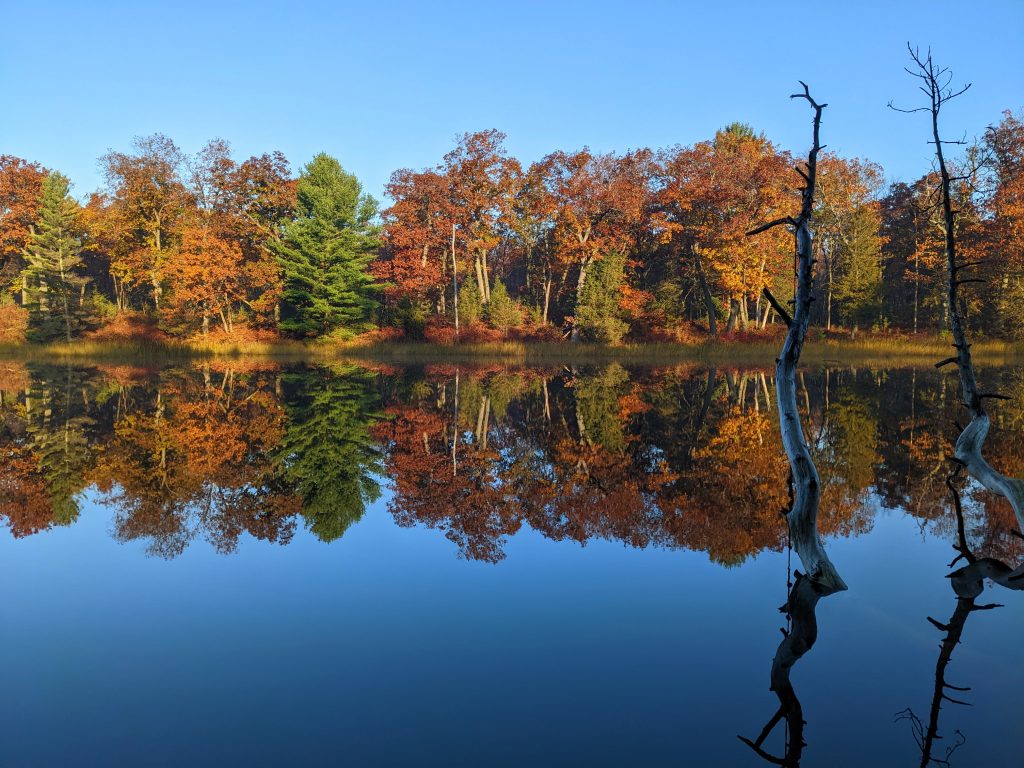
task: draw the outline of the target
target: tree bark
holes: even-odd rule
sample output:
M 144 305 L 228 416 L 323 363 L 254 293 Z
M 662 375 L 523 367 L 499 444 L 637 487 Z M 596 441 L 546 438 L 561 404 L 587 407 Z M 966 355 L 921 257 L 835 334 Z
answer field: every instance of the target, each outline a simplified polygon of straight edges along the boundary
M 487 295 L 485 287 L 483 273 L 479 256 L 478 254 L 474 261 L 474 268 L 478 289 L 482 304 L 487 304 Z
M 482 252 L 481 261 L 483 285 L 483 289 L 484 303 L 489 303 L 490 299 L 490 284 L 488 263 L 487 256 L 487 252 L 486 250 Z
M 456 229 L 454 224 L 452 225 L 451 246 L 452 274 L 453 286 L 453 298 L 454 316 L 455 336 L 457 341 L 459 334 L 459 291 L 457 271 L 456 252 Z

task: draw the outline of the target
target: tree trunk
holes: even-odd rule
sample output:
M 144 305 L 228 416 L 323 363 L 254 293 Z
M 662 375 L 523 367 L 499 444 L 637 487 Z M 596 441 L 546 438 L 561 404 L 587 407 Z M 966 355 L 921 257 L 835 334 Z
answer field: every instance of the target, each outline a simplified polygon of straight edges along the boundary
M 698 252 L 695 257 L 699 284 L 705 304 L 710 334 L 714 337 L 718 336 L 716 312 L 712 294 L 706 276 L 702 261 Z
M 482 304 L 487 304 L 487 295 L 482 267 L 478 253 L 474 260 L 474 268 L 478 289 Z
M 914 262 L 915 276 L 914 282 L 913 305 L 913 331 L 915 335 L 918 333 L 918 317 L 919 295 L 920 276 L 919 267 L 919 257 L 915 250 Z
M 575 297 L 576 299 L 576 306 L 578 309 L 582 292 L 585 286 L 589 267 L 593 260 L 588 258 L 581 262 L 577 281 Z M 571 341 L 578 341 L 578 324 L 574 321 L 570 336 Z
M 833 285 L 833 276 L 832 259 L 826 256 L 826 270 L 827 278 L 826 301 L 826 330 L 832 330 L 832 307 Z
M 489 303 L 490 299 L 490 282 L 488 264 L 488 255 L 486 250 L 482 252 L 481 261 L 483 285 L 484 290 L 483 293 L 485 303 Z
M 942 103 L 952 97 L 946 89 L 949 83 L 941 81 L 945 70 L 935 71 L 930 54 L 924 63 L 914 56 L 916 62 L 921 68 L 931 100 L 930 106 L 932 134 L 940 177 L 943 234 L 947 273 L 946 309 L 957 355 L 938 364 L 955 362 L 958 366 L 963 402 L 973 417 L 957 438 L 953 457 L 979 483 L 988 490 L 1006 498 L 1014 512 L 1020 528 L 1024 530 L 1024 480 L 1005 476 L 988 464 L 981 451 L 990 427 L 990 419 L 983 406 L 984 393 L 979 392 L 960 302 L 958 273 L 966 267 L 957 263 L 957 246 L 955 234 L 955 216 L 951 191 L 951 178 L 944 159 L 943 146 L 939 131 L 938 118 Z M 1024 573 L 1024 563 L 1014 573 Z
M 452 225 L 451 246 L 452 276 L 453 284 L 453 298 L 454 316 L 455 336 L 457 341 L 459 334 L 459 290 L 457 273 L 456 250 L 456 229 L 454 224 Z
M 552 281 L 549 274 L 544 277 L 544 293 L 542 319 L 543 324 L 547 324 L 548 320 L 550 300 L 552 285 Z
M 727 325 L 726 329 L 727 333 L 732 333 L 736 331 L 739 325 L 739 318 L 740 314 L 739 309 L 739 301 L 734 297 L 730 297 L 729 302 L 729 315 L 727 321 Z
M 822 106 L 814 102 L 805 85 L 805 93 L 800 95 L 808 100 L 815 111 L 813 127 L 813 144 L 807 159 L 801 210 L 798 218 L 781 220 L 775 224 L 787 223 L 794 226 L 795 252 L 797 259 L 797 281 L 794 314 L 789 324 L 789 329 L 776 365 L 776 397 L 782 441 L 790 464 L 793 499 L 787 517 L 790 539 L 809 577 L 824 595 L 847 587 L 826 554 L 818 533 L 816 523 L 820 504 L 821 482 L 804 436 L 797 401 L 796 373 L 810 320 L 813 277 L 813 255 L 810 223 L 814 206 L 817 155 L 820 150 L 819 131 Z

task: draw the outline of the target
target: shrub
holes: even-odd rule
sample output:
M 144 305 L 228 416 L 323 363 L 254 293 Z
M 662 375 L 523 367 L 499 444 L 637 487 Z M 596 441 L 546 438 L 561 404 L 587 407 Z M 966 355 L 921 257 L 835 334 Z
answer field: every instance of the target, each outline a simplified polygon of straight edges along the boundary
M 165 343 L 168 339 L 167 335 L 156 326 L 150 318 L 143 314 L 131 311 L 121 311 L 112 320 L 96 329 L 86 333 L 85 337 L 94 340 L 101 341 L 159 343 Z
M 394 314 L 396 323 L 401 329 L 406 338 L 420 340 L 426 338 L 427 322 L 427 315 L 419 304 L 404 299 L 395 309 Z
M 0 305 L 0 342 L 9 343 L 23 343 L 26 339 L 26 333 L 28 329 L 28 311 L 22 307 L 12 303 Z

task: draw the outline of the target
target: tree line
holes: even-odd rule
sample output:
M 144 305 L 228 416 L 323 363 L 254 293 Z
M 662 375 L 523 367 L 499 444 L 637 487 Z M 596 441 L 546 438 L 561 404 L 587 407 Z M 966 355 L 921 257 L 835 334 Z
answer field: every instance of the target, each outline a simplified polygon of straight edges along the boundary
M 377 329 L 380 334 L 441 341 L 516 338 L 605 342 L 690 339 L 762 329 L 778 319 L 762 295 L 764 287 L 783 300 L 793 295 L 790 235 L 781 227 L 751 239 L 749 230 L 793 210 L 799 182 L 791 155 L 749 126 L 735 122 L 696 145 L 608 154 L 556 151 L 527 166 L 507 153 L 504 134 L 494 130 L 465 134 L 435 168 L 395 171 L 384 190 L 391 204 L 384 209 L 336 159 L 320 153 L 295 175 L 281 152 L 235 160 L 226 141 L 212 140 L 196 156 L 188 156 L 162 134 L 138 139 L 129 152 L 109 152 L 100 159 L 105 185 L 80 203 L 65 176 L 24 159 L 0 155 L 0 337 L 42 340 L 127 333 L 179 337 L 349 337 Z M 944 326 L 949 311 L 943 288 L 943 239 L 934 171 L 910 183 L 886 184 L 883 168 L 869 160 L 822 153 L 818 169 L 818 195 L 813 220 L 816 267 L 814 320 L 828 328 L 919 331 Z M 966 150 L 954 174 L 960 244 L 988 287 L 964 298 L 961 310 L 981 334 L 1010 338 L 1024 335 L 1017 308 L 1024 298 L 1024 119 L 1008 111 Z

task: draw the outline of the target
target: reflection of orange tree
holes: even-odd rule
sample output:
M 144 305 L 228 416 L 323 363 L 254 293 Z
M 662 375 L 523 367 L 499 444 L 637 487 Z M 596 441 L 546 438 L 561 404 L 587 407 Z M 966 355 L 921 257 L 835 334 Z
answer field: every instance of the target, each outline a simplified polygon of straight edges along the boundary
M 91 397 L 91 384 L 85 371 L 73 368 L 34 364 L 12 372 L 8 380 L 11 384 L 20 379 L 24 389 L 20 395 L 6 391 L 0 396 L 0 410 L 3 414 L 2 449 L 5 460 L 1 505 L 15 535 L 27 535 L 57 524 L 71 524 L 78 516 L 77 496 L 87 485 L 86 476 L 91 460 L 88 442 L 95 425 L 85 406 Z
M 623 368 L 613 365 L 600 370 L 570 371 L 551 378 L 515 375 L 487 370 L 459 374 L 458 427 L 453 426 L 456 396 L 455 369 L 434 371 L 444 378 L 417 387 L 415 397 L 388 408 L 392 419 L 374 433 L 386 442 L 387 466 L 395 487 L 391 510 L 403 525 L 423 524 L 444 530 L 465 556 L 494 561 L 502 557 L 503 540 L 525 523 L 550 539 L 582 542 L 599 537 L 641 547 L 653 544 L 707 551 L 719 562 L 736 563 L 765 548 L 780 548 L 785 543 L 786 461 L 777 451 L 779 436 L 764 394 L 769 384 L 742 374 L 719 377 L 721 388 L 700 372 L 692 386 L 689 378 L 673 378 L 655 387 L 643 374 L 633 381 Z M 826 455 L 823 495 L 827 508 L 820 525 L 825 535 L 862 532 L 869 523 L 861 487 L 853 487 L 846 476 L 854 468 L 857 482 L 869 482 L 875 443 L 855 450 L 856 436 L 872 413 L 853 407 L 832 426 L 830 441 L 819 449 Z M 679 397 L 689 393 L 690 408 L 679 409 Z M 701 411 L 695 425 L 692 407 Z
M 715 561 L 731 564 L 737 563 L 762 549 L 779 547 L 785 539 L 785 523 L 780 513 L 788 504 L 786 485 L 786 458 L 778 450 L 778 432 L 766 411 L 743 410 L 734 405 L 715 423 L 710 438 L 693 453 L 693 463 L 680 482 L 680 493 L 673 503 L 676 510 L 669 523 L 672 538 L 681 545 L 708 552 Z
M 115 535 L 122 540 L 149 540 L 153 552 L 172 557 L 197 537 L 230 552 L 244 534 L 271 541 L 287 542 L 300 516 L 317 536 L 328 541 L 342 534 L 377 496 L 377 477 L 386 470 L 393 480 L 392 512 L 402 525 L 420 524 L 444 531 L 466 557 L 500 560 L 505 539 L 526 524 L 550 539 L 584 542 L 597 537 L 639 547 L 654 545 L 708 551 L 718 562 L 731 563 L 784 544 L 785 464 L 777 451 L 779 437 L 764 375 L 740 371 L 627 372 L 622 366 L 555 371 L 437 366 L 426 373 L 393 371 L 385 378 L 351 365 L 283 373 L 267 363 L 225 361 L 157 375 L 140 368 L 105 367 L 73 381 L 36 370 L 8 377 L 31 393 L 4 391 L 0 447 L 8 461 L 1 502 L 12 529 L 26 534 L 53 524 L 52 490 L 67 486 L 69 499 L 94 482 L 115 513 Z M 886 439 L 899 436 L 875 427 L 876 411 L 852 395 L 853 380 L 808 420 L 814 454 L 822 469 L 822 534 L 857 534 L 869 524 L 862 485 L 871 484 Z M 36 446 L 48 441 L 59 447 L 67 442 L 89 450 L 80 472 L 42 475 Z M 43 420 L 44 389 L 50 403 L 71 403 L 71 433 L 60 411 Z M 389 403 L 390 420 L 378 421 L 381 392 Z M 27 404 L 39 423 L 28 432 Z
M 115 422 L 113 438 L 100 448 L 93 480 L 116 510 L 115 534 L 120 540 L 151 539 L 150 551 L 169 557 L 178 554 L 200 529 L 221 551 L 233 550 L 242 531 L 276 542 L 290 538 L 298 505 L 289 492 L 274 483 L 274 467 L 266 454 L 280 440 L 285 420 L 280 406 L 266 389 L 266 377 L 242 378 L 227 370 L 218 375 L 205 370 L 202 382 L 189 375 L 164 375 L 149 401 L 134 407 Z
M 60 413 L 54 414 L 53 408 L 43 406 L 51 400 L 50 393 L 40 386 L 33 386 L 33 379 L 26 365 L 19 363 L 6 363 L 0 370 L 0 464 L 4 468 L 0 475 L 0 521 L 4 519 L 15 537 L 30 535 L 54 525 L 55 509 L 42 465 L 39 449 L 41 441 L 45 446 L 44 426 L 52 426 L 61 421 Z
M 496 465 L 497 453 L 461 429 L 454 430 L 441 414 L 413 406 L 398 406 L 387 409 L 389 419 L 376 427 L 374 433 L 387 447 L 387 470 L 393 481 L 394 492 L 390 508 L 397 522 L 402 526 L 422 525 L 443 530 L 467 558 L 494 562 L 503 558 L 502 545 L 504 537 L 517 531 L 521 523 L 517 507 L 507 501 L 493 471 Z
M 53 510 L 48 501 L 45 483 L 37 470 L 37 464 L 27 445 L 7 441 L 0 451 L 0 459 L 4 467 L 0 477 L 0 520 L 6 520 L 14 537 L 31 535 L 47 528 L 52 524 Z

